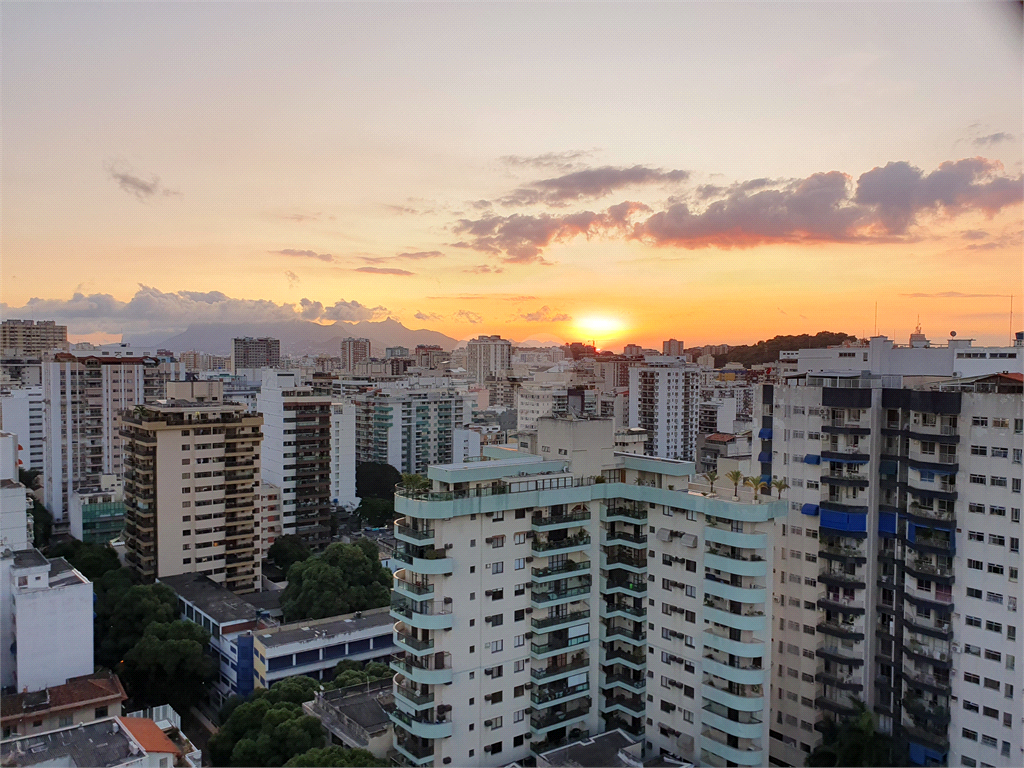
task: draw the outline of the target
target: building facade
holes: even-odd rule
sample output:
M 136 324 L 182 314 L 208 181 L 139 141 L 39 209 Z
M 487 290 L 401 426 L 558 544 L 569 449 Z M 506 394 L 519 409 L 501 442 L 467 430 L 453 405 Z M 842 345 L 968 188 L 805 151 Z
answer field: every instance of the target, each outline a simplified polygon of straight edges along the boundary
M 56 349 L 67 351 L 69 347 L 67 336 L 67 327 L 52 321 L 41 321 L 9 319 L 0 323 L 0 350 L 4 356 L 23 357 L 40 357 L 43 353 Z
M 653 456 L 694 461 L 696 457 L 696 444 L 699 431 L 699 368 L 672 358 L 649 358 L 645 364 L 629 368 L 629 426 L 647 430 L 649 438 L 645 453 Z
M 350 402 L 332 402 L 331 407 L 331 497 L 333 505 L 352 509 L 360 502 L 356 495 L 355 480 L 356 454 L 356 406 Z
M 356 364 L 371 358 L 371 343 L 369 339 L 349 337 L 341 340 L 340 349 L 341 369 L 352 372 L 356 370 Z
M 0 394 L 0 429 L 18 436 L 19 447 L 18 456 L 22 469 L 42 471 L 44 467 L 45 431 L 43 393 L 42 386 L 6 390 Z
M 269 337 L 256 337 L 233 338 L 230 362 L 232 372 L 236 372 L 240 369 L 256 369 L 279 366 L 281 361 L 280 350 L 280 340 Z
M 484 383 L 488 376 L 502 375 L 511 368 L 511 359 L 512 349 L 511 342 L 503 339 L 497 335 L 480 336 L 467 342 L 467 363 L 466 367 L 469 373 L 479 383 Z

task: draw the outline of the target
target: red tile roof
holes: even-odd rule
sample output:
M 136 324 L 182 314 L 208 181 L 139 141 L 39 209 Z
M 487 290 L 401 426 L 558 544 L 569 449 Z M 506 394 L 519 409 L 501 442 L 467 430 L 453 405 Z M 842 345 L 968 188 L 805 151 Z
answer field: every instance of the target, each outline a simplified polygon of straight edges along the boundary
M 26 692 L 4 697 L 0 701 L 0 718 L 6 723 L 31 717 L 36 720 L 41 714 L 58 710 L 76 710 L 87 706 L 108 705 L 125 701 L 127 696 L 117 675 L 108 672 L 82 676 L 68 679 L 65 684 L 34 692 Z
M 170 753 L 181 754 L 179 749 L 174 743 L 157 725 L 152 719 L 131 717 L 121 717 L 120 720 L 139 744 L 148 752 Z

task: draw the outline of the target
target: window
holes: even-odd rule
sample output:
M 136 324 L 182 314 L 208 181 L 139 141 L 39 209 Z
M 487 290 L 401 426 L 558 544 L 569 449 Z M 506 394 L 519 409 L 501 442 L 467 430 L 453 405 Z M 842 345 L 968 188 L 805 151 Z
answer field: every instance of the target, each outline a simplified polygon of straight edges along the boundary
M 998 691 L 1000 688 L 1000 681 L 993 679 L 989 678 L 985 678 L 983 684 L 985 688 Z
M 491 642 L 490 647 L 491 652 L 494 653 L 501 652 L 503 649 L 503 639 L 499 639 Z
M 990 479 L 990 485 L 996 487 L 1007 487 L 1007 477 L 991 476 Z
M 987 569 L 989 573 L 1000 575 L 1004 574 L 1004 568 L 1001 564 L 988 563 Z
M 983 746 L 995 748 L 999 744 L 996 738 L 986 735 L 982 735 L 981 741 Z
M 1003 447 L 992 447 L 991 452 L 991 456 L 994 458 L 1008 458 L 1008 449 Z
M 501 703 L 503 699 L 503 691 L 499 690 L 490 694 L 490 703 L 493 704 Z
M 490 567 L 492 575 L 496 574 L 503 573 L 503 562 L 499 560 L 498 562 L 492 563 Z
M 986 417 L 974 416 L 972 419 L 972 426 L 984 427 L 988 427 L 988 418 Z
M 983 562 L 979 560 L 968 559 L 967 563 L 969 569 L 979 570 L 983 570 Z
M 691 585 L 686 585 L 685 589 L 685 593 L 687 597 L 692 598 L 696 598 L 696 587 Z
M 967 597 L 979 599 L 983 598 L 982 597 L 982 590 L 975 588 L 967 587 Z
M 972 513 L 985 514 L 985 504 L 971 503 L 968 506 L 968 511 Z
M 963 709 L 967 711 L 974 712 L 979 712 L 979 705 L 964 699 L 963 704 Z
M 970 730 L 966 728 L 962 728 L 962 737 L 969 740 L 976 741 L 978 736 L 977 732 Z
M 491 544 L 492 548 L 500 548 L 504 546 L 505 540 L 505 535 L 499 535 L 491 538 Z
M 94 718 L 97 719 L 104 718 L 108 716 L 108 708 L 105 706 L 101 707 L 95 708 L 94 714 Z
M 988 543 L 992 545 L 1001 546 L 1005 546 L 1005 537 L 1001 535 L 991 534 L 990 533 Z
M 986 446 L 971 445 L 971 455 L 986 456 L 988 452 Z
M 982 708 L 982 714 L 987 717 L 998 719 L 999 715 L 999 710 L 991 707 L 986 706 Z
M 501 626 L 503 623 L 503 614 L 494 614 L 496 615 L 489 616 L 485 618 L 485 621 L 491 624 L 492 627 Z
M 525 671 L 527 660 L 525 659 L 514 661 L 513 669 L 514 667 L 514 673 Z
M 526 565 L 525 558 L 519 558 L 514 560 L 514 570 L 520 570 L 524 569 Z
M 997 516 L 1005 516 L 1006 512 L 1005 507 L 999 506 L 989 506 L 989 514 Z
M 964 617 L 966 626 L 979 627 L 979 629 L 982 625 L 981 619 L 978 617 L 968 615 Z
M 980 676 L 974 673 L 964 672 L 963 677 L 965 683 L 976 684 L 980 684 Z
M 977 484 L 986 485 L 986 476 L 982 475 L 972 474 L 969 477 L 969 483 Z

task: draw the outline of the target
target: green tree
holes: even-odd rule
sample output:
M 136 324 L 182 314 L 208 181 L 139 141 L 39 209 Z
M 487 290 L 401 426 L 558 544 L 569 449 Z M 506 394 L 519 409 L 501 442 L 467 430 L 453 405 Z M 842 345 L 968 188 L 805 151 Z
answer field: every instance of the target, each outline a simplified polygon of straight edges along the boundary
M 754 493 L 754 500 L 758 501 L 758 496 L 763 490 L 767 488 L 767 483 L 763 480 L 761 476 L 751 476 L 743 478 L 743 486 L 752 488 Z
M 375 498 L 393 500 L 395 486 L 401 482 L 402 477 L 399 471 L 389 464 L 383 463 L 366 462 L 356 465 L 356 495 L 362 499 Z
M 738 489 L 739 485 L 743 480 L 743 473 L 739 470 L 734 470 L 726 473 L 725 477 L 734 485 L 734 497 L 738 496 Z
M 336 766 L 342 768 L 374 768 L 387 766 L 388 762 L 375 758 L 369 751 L 362 749 L 349 749 L 339 746 L 334 745 L 323 748 L 315 748 L 294 757 L 284 764 L 286 768 L 327 768 Z
M 329 546 L 320 554 L 292 565 L 288 572 L 288 585 L 282 593 L 281 604 L 286 622 L 321 618 L 386 606 L 390 601 L 390 591 L 393 580 L 390 572 L 380 564 L 377 547 L 372 541 L 362 540 L 356 544 L 335 543 Z
M 785 350 L 825 348 L 834 345 L 839 345 L 846 341 L 855 341 L 856 337 L 843 333 L 823 332 L 814 335 L 776 336 L 771 339 L 760 341 L 755 344 L 732 347 L 725 355 L 716 355 L 715 362 L 717 368 L 729 362 L 738 362 L 748 367 L 754 364 L 772 363 L 779 360 L 779 352 Z
M 786 479 L 782 478 L 783 479 L 776 479 L 772 481 L 771 486 L 778 491 L 778 498 L 781 500 L 782 493 L 790 487 Z
M 371 497 L 367 497 L 361 500 L 360 504 L 354 512 L 364 525 L 370 527 L 384 527 L 392 524 L 395 519 L 394 502 L 389 500 Z
M 823 742 L 807 758 L 804 765 L 816 768 L 831 768 L 835 766 L 889 768 L 908 765 L 907 756 L 904 750 L 890 735 L 876 731 L 874 717 L 862 702 L 854 700 L 857 712 L 838 724 L 830 718 L 823 720 Z
M 166 624 L 173 622 L 177 617 L 177 597 L 173 590 L 162 584 L 131 586 L 121 594 L 111 612 L 106 625 L 96 630 L 103 636 L 96 650 L 96 656 L 101 665 L 114 669 L 130 650 L 136 646 L 146 633 L 146 629 L 151 623 Z M 97 622 L 100 613 L 97 609 Z
M 431 482 L 427 477 L 417 474 L 401 473 L 401 483 L 404 488 L 411 490 L 429 490 L 431 486 Z
M 117 668 L 124 680 L 128 691 L 137 705 L 156 706 L 169 703 L 177 712 L 186 712 L 203 698 L 207 685 L 215 679 L 218 670 L 217 663 L 205 652 L 211 635 L 206 629 L 190 621 L 179 620 L 168 623 L 150 623 L 141 639 L 125 654 L 123 663 Z
M 711 470 L 703 474 L 704 479 L 707 480 L 710 486 L 710 493 L 714 494 L 714 490 L 715 484 L 718 479 L 718 474 L 716 470 Z
M 278 537 L 268 550 L 268 556 L 285 574 L 294 563 L 307 559 L 311 553 L 307 546 L 303 543 L 300 537 L 294 534 L 290 534 Z
M 33 546 L 39 549 L 46 548 L 49 543 L 52 534 L 53 524 L 53 516 L 40 501 L 30 494 L 29 498 L 31 505 L 30 514 L 33 520 Z
M 121 565 L 116 552 L 107 544 L 86 543 L 75 539 L 71 539 L 48 549 L 48 558 L 64 557 L 73 566 L 89 579 L 93 581 L 108 572 L 120 569 Z

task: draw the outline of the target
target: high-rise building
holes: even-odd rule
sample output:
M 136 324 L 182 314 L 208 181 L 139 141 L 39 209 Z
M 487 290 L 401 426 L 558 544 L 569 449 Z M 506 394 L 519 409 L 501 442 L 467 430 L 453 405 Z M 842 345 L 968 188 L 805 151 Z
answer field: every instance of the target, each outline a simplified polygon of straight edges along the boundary
M 356 368 L 356 364 L 369 359 L 371 356 L 371 344 L 370 339 L 349 337 L 341 340 L 340 349 L 341 369 L 346 371 L 353 372 Z
M 280 340 L 268 337 L 253 338 L 249 337 L 234 338 L 231 359 L 231 372 L 236 373 L 241 369 L 258 369 L 268 367 L 273 368 L 280 365 Z
M 299 372 L 265 370 L 256 406 L 263 417 L 262 478 L 280 488 L 283 535 L 297 534 L 308 547 L 317 548 L 325 546 L 330 542 L 331 488 L 331 432 L 332 396 L 315 394 L 311 386 L 303 385 Z
M 511 368 L 511 342 L 503 339 L 498 335 L 480 336 L 467 342 L 467 369 L 478 383 L 484 383 L 490 375 L 502 375 Z
M 787 482 L 789 509 L 776 542 L 777 581 L 773 644 L 786 651 L 785 674 L 774 679 L 771 755 L 775 764 L 800 765 L 822 736 L 803 724 L 855 715 L 858 700 L 877 715 L 879 728 L 905 744 L 915 765 L 1010 765 L 1022 762 L 1022 678 L 1015 660 L 1022 657 L 1020 568 L 1022 453 L 1024 446 L 1024 376 L 1020 372 L 943 380 L 913 388 L 887 386 L 900 377 L 857 372 L 818 372 L 788 379 L 786 385 L 763 385 L 757 399 L 755 453 L 764 480 Z
M 0 350 L 4 356 L 25 357 L 40 357 L 43 353 L 56 349 L 67 351 L 69 347 L 67 336 L 67 326 L 57 325 L 55 321 L 41 321 L 9 319 L 0 323 Z
M 663 341 L 662 350 L 662 354 L 665 356 L 682 356 L 685 354 L 684 349 L 684 342 L 680 340 L 672 339 Z
M 356 406 L 350 402 L 333 402 L 331 406 L 331 500 L 334 505 L 347 508 L 353 508 L 360 502 L 356 495 L 355 480 L 356 456 Z
M 696 457 L 696 443 L 699 430 L 699 394 L 700 372 L 698 367 L 672 358 L 649 358 L 645 364 L 630 368 L 629 405 L 629 426 L 648 430 L 647 454 L 653 456 L 693 461 Z
M 260 472 L 261 416 L 247 414 L 243 405 L 221 402 L 219 395 L 220 382 L 176 382 L 168 387 L 168 399 L 122 415 L 122 436 L 125 442 L 124 484 L 126 560 L 146 580 L 197 572 L 240 594 L 261 589 L 261 549 L 259 519 L 256 514 Z
M 0 429 L 17 435 L 20 448 L 18 457 L 21 462 L 21 469 L 43 471 L 45 443 L 45 433 L 43 391 L 42 386 L 5 390 L 0 396 Z
M 430 369 L 436 369 L 443 363 L 450 359 L 450 353 L 446 351 L 438 345 L 418 345 L 413 352 L 417 366 Z
M 468 436 L 461 434 L 472 419 L 472 413 L 463 394 L 449 389 L 395 389 L 374 390 L 352 398 L 355 413 L 355 458 L 357 463 L 372 462 L 387 463 L 403 472 L 425 474 L 428 465 L 455 462 L 462 446 L 476 438 L 476 450 L 479 451 L 479 435 Z
M 623 355 L 627 357 L 636 357 L 644 355 L 644 349 L 641 345 L 633 344 L 628 344 L 624 346 Z
M 409 357 L 409 349 L 401 346 L 392 346 L 385 349 L 385 359 L 396 358 L 404 358 Z
M 587 388 L 540 382 L 524 382 L 518 390 L 516 403 L 517 415 L 517 429 L 521 431 L 536 430 L 540 419 L 548 416 L 572 413 L 579 415 L 597 415 L 599 391 L 595 388 Z
M 125 344 L 112 347 L 56 353 L 46 356 L 42 364 L 45 442 L 43 465 L 44 473 L 44 504 L 57 521 L 67 521 L 72 494 L 82 489 L 100 489 L 117 478 L 122 470 L 121 457 L 120 414 L 144 403 L 153 403 L 164 397 L 166 381 L 184 377 L 184 367 L 178 362 L 162 362 L 155 356 L 132 349 Z
M 736 501 L 695 481 L 693 463 L 652 458 L 619 449 L 634 445 L 632 433 L 615 434 L 611 419 L 541 418 L 535 454 L 495 447 L 484 449 L 491 460 L 428 468 L 431 491 L 398 490 L 396 500 L 398 547 L 392 609 L 399 656 L 395 661 L 395 749 L 414 765 L 498 766 L 522 761 L 581 738 L 619 728 L 642 745 L 645 754 L 705 765 L 767 765 L 771 676 L 773 668 L 771 580 L 773 572 L 774 516 L 786 513 L 784 501 L 758 502 L 746 488 Z

